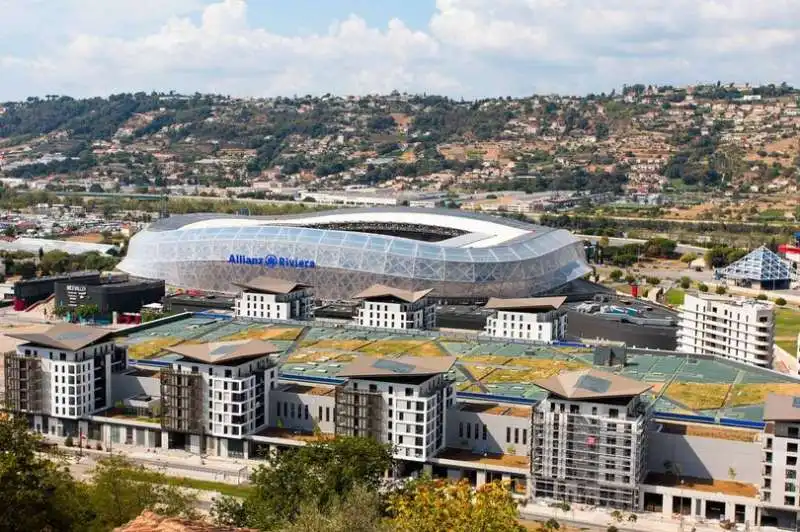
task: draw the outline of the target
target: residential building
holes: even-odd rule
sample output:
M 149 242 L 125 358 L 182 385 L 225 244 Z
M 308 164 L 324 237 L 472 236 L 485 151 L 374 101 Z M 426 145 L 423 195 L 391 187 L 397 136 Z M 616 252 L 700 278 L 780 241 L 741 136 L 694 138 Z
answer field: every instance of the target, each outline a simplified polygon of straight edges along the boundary
M 485 333 L 490 336 L 502 338 L 521 339 L 550 343 L 563 339 L 566 333 L 567 321 L 567 313 L 564 304 L 567 297 L 526 298 L 505 299 L 491 297 L 484 308 L 496 310 L 496 313 L 488 318 L 485 329 Z
M 110 330 L 63 323 L 49 327 L 41 332 L 9 332 L 5 335 L 24 341 L 14 351 L 6 353 L 4 358 L 6 403 L 8 409 L 28 415 L 32 425 L 37 431 L 59 436 L 80 432 L 77 420 L 111 406 L 111 394 L 110 383 L 112 371 L 121 371 L 126 365 L 125 352 L 116 349 Z
M 360 308 L 357 310 L 356 321 L 360 326 L 390 329 L 431 329 L 435 327 L 436 312 L 434 302 L 427 297 L 432 290 L 410 291 L 377 284 L 355 295 L 354 299 L 362 300 Z
M 234 308 L 236 317 L 286 320 L 307 320 L 311 315 L 313 299 L 310 287 L 306 285 L 265 276 L 260 276 L 246 283 L 234 283 L 243 289 L 236 301 Z
M 678 336 L 678 351 L 689 353 L 717 356 L 752 365 L 768 368 L 772 366 L 774 333 L 774 308 L 771 302 L 740 299 L 724 296 L 696 296 L 687 294 L 681 309 Z
M 452 406 L 455 399 L 452 382 L 446 375 L 455 362 L 456 357 L 418 357 L 405 356 L 394 359 L 378 359 L 370 357 L 358 357 L 339 373 L 348 380 L 336 389 L 336 425 L 335 430 L 337 435 L 370 437 L 393 446 L 395 457 L 404 460 L 424 462 L 433 457 L 446 446 L 445 438 L 447 410 Z
M 759 491 L 762 504 L 772 512 L 779 521 L 796 522 L 800 516 L 800 492 L 798 474 L 800 467 L 798 460 L 800 453 L 800 397 L 770 393 L 767 398 L 764 409 L 764 418 L 766 425 L 762 442 L 762 476 Z
M 260 339 L 199 344 L 180 344 L 166 349 L 174 355 L 179 355 L 178 359 L 171 362 L 169 367 L 161 371 L 160 384 L 162 430 L 169 433 L 169 447 L 182 447 L 197 452 L 215 451 L 224 456 L 243 453 L 243 437 L 267 425 L 269 420 L 269 393 L 276 385 L 277 371 L 270 356 L 280 350 L 274 345 Z
M 534 409 L 532 445 L 532 496 L 576 503 L 627 509 L 638 507 L 639 487 L 646 473 L 647 435 L 650 412 L 640 396 L 650 389 L 651 385 L 622 376 L 593 369 L 562 373 L 535 383 L 548 392 L 547 397 L 538 403 Z

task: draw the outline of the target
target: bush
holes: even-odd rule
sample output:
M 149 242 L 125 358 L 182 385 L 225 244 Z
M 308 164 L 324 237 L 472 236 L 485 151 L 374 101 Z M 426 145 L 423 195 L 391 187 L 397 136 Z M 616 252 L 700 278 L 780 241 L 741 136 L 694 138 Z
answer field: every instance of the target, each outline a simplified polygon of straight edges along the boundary
M 657 277 L 650 276 L 646 278 L 646 282 L 654 286 L 660 284 L 660 279 Z
M 623 276 L 623 271 L 619 269 L 615 269 L 611 271 L 609 276 L 611 280 L 615 281 L 619 281 Z
M 625 282 L 629 284 L 631 284 L 635 282 L 636 280 L 635 276 L 631 274 L 627 274 L 625 277 Z
M 715 293 L 719 295 L 724 295 L 727 291 L 726 287 L 722 285 L 718 285 L 715 289 Z
M 70 435 L 68 435 L 65 440 L 63 444 L 67 447 L 73 447 L 74 445 L 73 437 Z
M 95 449 L 99 451 L 102 451 L 103 449 L 103 447 L 101 443 L 99 442 L 97 442 L 95 446 Z
M 614 525 L 609 525 L 606 530 L 608 532 L 618 532 L 618 528 Z
M 787 304 L 787 302 L 784 298 L 780 297 L 774 300 L 775 304 L 779 306 L 783 306 Z
M 683 276 L 680 280 L 680 285 L 683 290 L 690 288 L 691 284 L 691 280 L 689 277 Z
M 698 286 L 698 290 L 701 292 L 708 292 L 709 289 L 707 285 L 703 283 L 700 283 Z
M 768 298 L 766 294 L 760 294 L 755 298 L 760 301 L 764 301 L 768 300 Z

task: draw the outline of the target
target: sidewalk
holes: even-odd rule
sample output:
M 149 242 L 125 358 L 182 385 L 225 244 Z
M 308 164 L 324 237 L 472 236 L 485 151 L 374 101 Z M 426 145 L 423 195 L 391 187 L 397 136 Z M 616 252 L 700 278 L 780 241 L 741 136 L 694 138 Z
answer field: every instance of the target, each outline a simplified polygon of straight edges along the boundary
M 717 522 L 698 523 L 687 519 L 682 523 L 678 520 L 664 518 L 661 514 L 649 513 L 635 513 L 637 518 L 635 522 L 626 520 L 631 513 L 623 511 L 623 519 L 620 523 L 610 516 L 611 510 L 598 508 L 584 510 L 578 505 L 573 505 L 569 512 L 564 512 L 541 503 L 528 503 L 527 505 L 520 507 L 520 516 L 525 519 L 544 521 L 551 518 L 571 524 L 605 528 L 610 525 L 614 525 L 620 532 L 689 532 L 693 529 L 697 532 L 718 532 L 722 530 Z M 743 524 L 733 530 L 744 530 Z M 750 530 L 758 530 L 755 526 Z

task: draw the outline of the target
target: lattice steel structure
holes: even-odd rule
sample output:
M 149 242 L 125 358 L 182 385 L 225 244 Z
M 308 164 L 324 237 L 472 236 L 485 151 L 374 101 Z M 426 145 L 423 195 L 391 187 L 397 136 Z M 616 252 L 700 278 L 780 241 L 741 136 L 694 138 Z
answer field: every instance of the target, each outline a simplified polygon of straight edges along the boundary
M 157 222 L 131 239 L 126 259 L 118 267 L 136 277 L 163 279 L 173 287 L 224 292 L 237 292 L 232 283 L 243 283 L 264 274 L 314 286 L 317 299 L 342 300 L 367 287 L 377 283 L 413 290 L 433 288 L 436 298 L 469 298 L 483 300 L 491 296 L 518 297 L 543 293 L 589 273 L 582 244 L 571 233 L 504 218 L 434 209 L 377 208 L 373 209 L 347 209 L 277 217 L 242 217 L 214 214 L 176 216 Z M 364 232 L 371 224 L 382 233 L 393 223 L 402 234 L 409 234 L 410 226 L 444 228 L 439 232 L 459 235 L 436 242 Z M 343 230 L 349 224 L 359 227 L 359 231 Z
M 744 257 L 717 272 L 723 278 L 733 280 L 737 282 L 758 283 L 763 289 L 779 289 L 788 288 L 792 273 L 789 263 L 778 255 L 767 248 L 763 246 L 751 252 Z

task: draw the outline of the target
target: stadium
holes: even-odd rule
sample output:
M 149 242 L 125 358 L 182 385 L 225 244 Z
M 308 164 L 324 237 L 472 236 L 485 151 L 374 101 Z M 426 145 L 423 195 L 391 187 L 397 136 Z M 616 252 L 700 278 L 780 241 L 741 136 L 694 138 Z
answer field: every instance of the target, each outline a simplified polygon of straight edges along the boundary
M 155 222 L 131 239 L 126 257 L 118 268 L 136 277 L 165 280 L 169 287 L 220 292 L 236 292 L 235 283 L 242 283 L 264 274 L 313 286 L 316 298 L 323 300 L 344 300 L 377 282 L 411 290 L 431 288 L 438 299 L 484 300 L 489 297 L 518 297 L 545 293 L 589 273 L 582 243 L 569 232 L 530 224 L 506 218 L 465 213 L 449 210 L 402 208 L 371 208 L 367 209 L 347 209 L 271 217 L 201 214 L 178 215 Z

